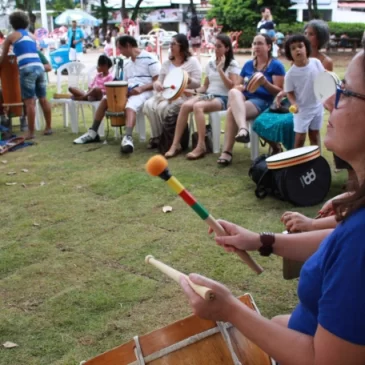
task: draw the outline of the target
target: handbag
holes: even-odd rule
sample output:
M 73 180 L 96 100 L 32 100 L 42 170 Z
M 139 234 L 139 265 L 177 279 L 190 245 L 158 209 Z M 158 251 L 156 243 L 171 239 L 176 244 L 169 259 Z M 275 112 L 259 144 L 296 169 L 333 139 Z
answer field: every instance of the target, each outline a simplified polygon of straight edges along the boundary
M 205 139 L 206 153 L 211 153 L 213 152 L 212 133 L 212 128 L 210 124 L 209 123 L 206 127 Z M 198 134 L 197 132 L 193 132 L 191 138 L 192 145 L 192 149 L 195 149 L 197 145 L 198 139 Z
M 289 113 L 289 108 L 291 104 L 287 98 L 285 98 L 281 101 L 280 106 L 277 106 L 276 100 L 275 99 L 271 105 L 270 104 L 269 110 L 274 113 L 278 113 L 282 114 Z

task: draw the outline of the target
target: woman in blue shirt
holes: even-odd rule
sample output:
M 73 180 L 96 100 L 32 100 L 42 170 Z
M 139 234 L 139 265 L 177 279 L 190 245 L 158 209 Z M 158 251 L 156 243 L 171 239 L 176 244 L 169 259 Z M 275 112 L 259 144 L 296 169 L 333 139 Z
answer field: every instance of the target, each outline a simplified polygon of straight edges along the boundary
M 365 109 L 365 58 L 363 50 L 357 54 L 349 64 L 343 83 L 325 103 L 330 115 L 324 142 L 327 149 L 335 153 L 353 167 L 358 177 L 360 187 L 354 194 L 333 203 L 339 223 L 335 229 L 309 232 L 289 235 L 266 233 L 257 234 L 229 222 L 219 221 L 228 235 L 216 238 L 216 242 L 228 251 L 241 250 L 257 250 L 266 257 L 272 253 L 286 258 L 305 262 L 302 268 L 298 288 L 299 303 L 291 315 L 276 317 L 272 320 L 265 319 L 242 304 L 221 284 L 195 274 L 189 277 L 195 283 L 212 288 L 216 295 L 216 299 L 208 303 L 194 293 L 185 279 L 181 278 L 181 284 L 196 314 L 211 320 L 230 322 L 246 336 L 282 365 L 365 365 L 365 223 L 365 174 L 364 169 L 365 151 L 364 147 L 365 133 L 364 115 Z
M 250 139 L 247 120 L 256 118 L 262 112 L 269 107 L 277 93 L 281 91 L 283 87 L 285 72 L 284 67 L 280 61 L 272 58 L 272 39 L 266 34 L 256 35 L 253 41 L 253 48 L 255 56 L 253 60 L 247 61 L 243 67 L 240 75 L 242 84 L 229 91 L 228 100 L 229 107 L 227 110 L 227 114 L 225 130 L 225 142 L 222 154 L 217 162 L 219 165 L 228 166 L 232 161 L 232 152 L 235 141 L 244 143 L 248 143 Z M 261 80 L 261 85 L 253 94 L 245 89 L 245 82 L 256 72 L 261 72 L 265 77 Z

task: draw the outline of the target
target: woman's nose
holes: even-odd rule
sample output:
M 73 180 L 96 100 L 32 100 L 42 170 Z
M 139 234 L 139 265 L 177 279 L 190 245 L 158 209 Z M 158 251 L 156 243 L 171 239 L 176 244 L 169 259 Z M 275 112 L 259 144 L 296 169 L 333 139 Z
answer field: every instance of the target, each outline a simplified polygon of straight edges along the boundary
M 330 112 L 334 109 L 335 103 L 335 95 L 334 95 L 330 97 L 323 102 L 323 104 L 324 108 Z

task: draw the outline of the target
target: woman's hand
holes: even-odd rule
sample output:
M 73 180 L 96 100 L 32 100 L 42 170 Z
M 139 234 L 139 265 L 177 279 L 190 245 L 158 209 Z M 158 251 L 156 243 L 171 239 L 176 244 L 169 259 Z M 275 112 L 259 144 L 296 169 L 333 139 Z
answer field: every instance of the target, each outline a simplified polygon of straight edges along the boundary
M 194 96 L 192 95 L 196 95 L 195 91 L 191 89 L 185 89 L 184 92 L 185 95 L 189 97 Z
M 217 69 L 219 70 L 223 70 L 223 68 L 225 64 L 225 56 L 221 56 L 223 57 L 217 59 Z
M 164 89 L 162 83 L 159 81 L 155 81 L 153 84 L 153 86 L 154 90 L 158 92 L 162 92 Z
M 196 284 L 205 286 L 213 290 L 216 298 L 211 301 L 207 301 L 201 298 L 190 286 L 187 280 L 182 276 L 180 279 L 180 284 L 186 295 L 193 310 L 193 313 L 202 318 L 217 321 L 223 321 L 228 322 L 230 321 L 230 317 L 234 310 L 234 304 L 236 303 L 236 299 L 226 287 L 217 282 L 197 274 L 190 274 L 189 279 Z
M 310 218 L 307 217 L 297 212 L 293 212 L 287 211 L 289 212 L 286 212 L 282 215 L 281 220 L 284 224 L 289 232 L 303 232 L 312 231 L 313 229 L 313 223 L 314 219 Z
M 235 252 L 238 250 L 245 250 L 249 251 L 258 250 L 261 246 L 259 234 L 248 230 L 238 225 L 222 220 L 218 220 L 218 222 L 223 228 L 228 235 L 222 236 L 218 236 L 216 235 L 215 239 L 218 245 L 222 246 L 227 252 Z M 208 233 L 210 234 L 214 231 L 210 227 Z
M 234 89 L 236 89 L 242 92 L 245 90 L 245 86 L 242 84 L 238 84 L 240 85 L 236 85 L 235 84 Z

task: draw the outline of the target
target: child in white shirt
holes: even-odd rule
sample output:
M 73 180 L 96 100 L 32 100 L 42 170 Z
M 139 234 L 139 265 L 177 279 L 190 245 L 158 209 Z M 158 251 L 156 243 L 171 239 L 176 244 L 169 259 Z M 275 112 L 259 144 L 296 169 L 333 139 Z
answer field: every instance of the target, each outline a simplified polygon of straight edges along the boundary
M 285 79 L 284 88 L 290 102 L 294 108 L 295 112 L 294 116 L 295 148 L 304 146 L 307 132 L 311 145 L 319 145 L 319 136 L 322 123 L 324 110 L 322 103 L 317 100 L 314 93 L 314 80 L 319 73 L 324 71 L 324 67 L 318 59 L 313 58 L 309 58 L 311 50 L 309 41 L 304 35 L 293 35 L 285 42 L 285 49 L 286 57 L 294 63 L 286 74 Z

